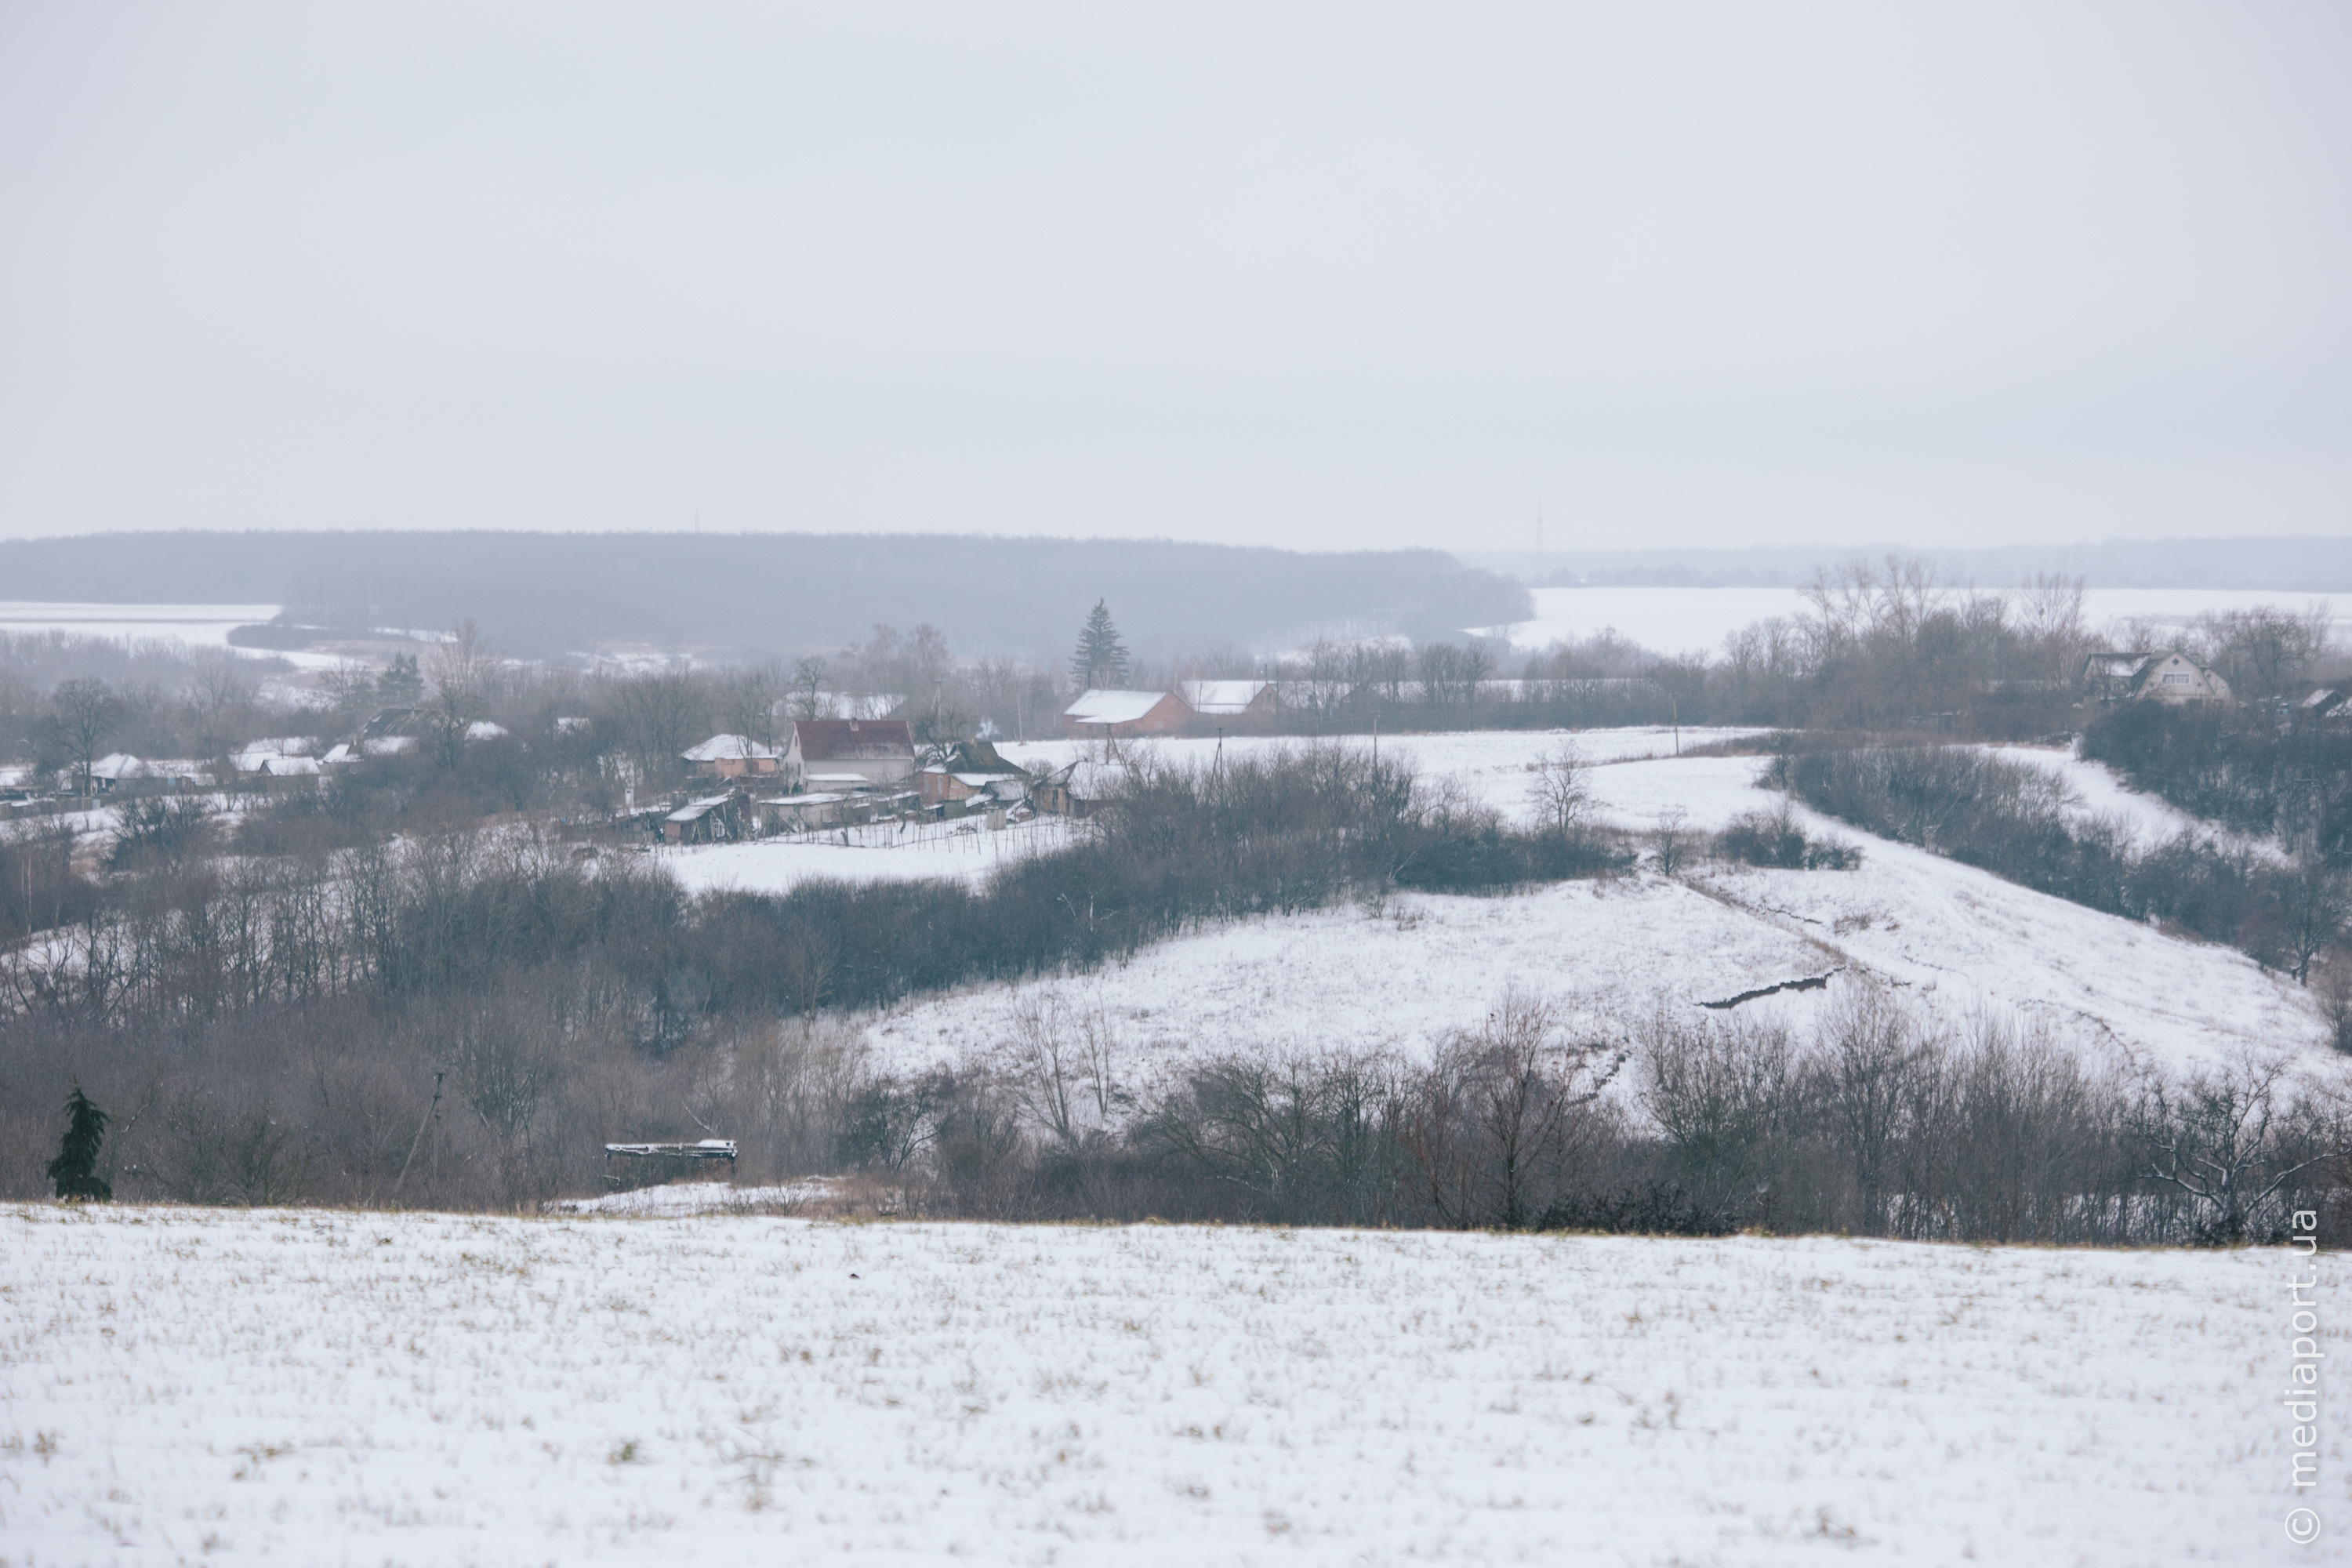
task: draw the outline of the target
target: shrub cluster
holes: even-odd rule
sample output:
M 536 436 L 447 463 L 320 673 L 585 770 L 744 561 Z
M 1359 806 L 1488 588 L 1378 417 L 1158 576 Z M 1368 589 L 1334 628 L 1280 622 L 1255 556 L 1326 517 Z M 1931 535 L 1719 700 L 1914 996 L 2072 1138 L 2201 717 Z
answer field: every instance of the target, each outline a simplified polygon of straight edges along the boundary
M 1024 1054 L 997 1075 L 939 1075 L 921 1100 L 903 1086 L 872 1091 L 899 1095 L 894 1161 L 858 1154 L 907 1184 L 916 1209 L 980 1217 L 1229 1220 L 1270 1223 L 1589 1229 L 1680 1235 L 1834 1232 L 1937 1240 L 2116 1244 L 2277 1240 L 2295 1207 L 2326 1211 L 2331 1235 L 2352 1222 L 2344 1195 L 2352 1173 L 2352 1125 L 2344 1104 L 2296 1095 L 2275 1067 L 2248 1062 L 2180 1080 L 2091 1071 L 2041 1030 L 1985 1018 L 1959 1034 L 1931 1028 L 1881 990 L 1852 987 L 1809 1034 L 1780 1025 L 1656 1016 L 1623 1041 L 1570 1029 L 1550 1007 L 1507 996 L 1481 1026 L 1450 1036 L 1425 1064 L 1382 1052 L 1223 1057 L 1201 1065 L 1115 1133 L 1084 1118 L 1076 1127 L 1034 1115 L 1040 1084 L 1068 1067 L 1067 1054 Z M 1630 1095 L 1600 1092 L 1622 1070 Z
M 1784 751 L 1771 766 L 1770 780 L 1817 809 L 1877 834 L 1930 849 L 2043 892 L 2126 918 L 2158 921 L 2204 939 L 2235 944 L 2259 962 L 2307 981 L 2316 959 L 2342 941 L 2352 916 L 2352 885 L 2345 872 L 2311 855 L 2288 863 L 2189 832 L 2144 850 L 2118 820 L 2082 816 L 2072 792 L 2051 772 L 1964 746 L 1824 746 Z

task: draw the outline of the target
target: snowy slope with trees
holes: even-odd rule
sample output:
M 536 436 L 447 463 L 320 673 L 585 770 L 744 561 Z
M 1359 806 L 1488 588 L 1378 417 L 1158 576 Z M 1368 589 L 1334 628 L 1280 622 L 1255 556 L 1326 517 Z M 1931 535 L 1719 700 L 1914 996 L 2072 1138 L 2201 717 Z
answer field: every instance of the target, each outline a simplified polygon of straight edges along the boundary
M 1249 921 L 1165 942 L 1097 974 L 990 987 L 912 1003 L 874 1022 L 868 1039 L 902 1068 L 999 1056 L 1018 1038 L 1024 1014 L 1057 1006 L 1108 1031 L 1138 1086 L 1158 1085 L 1198 1056 L 1234 1050 L 1308 1051 L 1382 1044 L 1421 1052 L 1446 1031 L 1475 1024 L 1507 989 L 1536 990 L 1560 1004 L 1586 1032 L 1622 1038 L 1656 1007 L 1687 1013 L 1763 987 L 1830 974 L 1830 984 L 1745 1005 L 1802 1021 L 1863 981 L 1886 984 L 1954 1027 L 1989 1008 L 2038 1021 L 2094 1060 L 2190 1069 L 2245 1053 L 2295 1053 L 2311 1071 L 2341 1076 L 2310 994 L 2231 948 L 2175 936 L 2012 884 L 1990 873 L 1835 824 L 1799 805 L 1792 812 L 1807 830 L 1862 846 L 1862 865 L 1848 871 L 1763 869 L 1709 862 L 1664 878 L 1654 870 L 1497 897 L 1396 894 L 1378 904 Z M 1737 756 L 1633 760 L 1592 767 L 1588 776 L 1597 819 L 1649 837 L 1664 823 L 1685 836 L 1719 829 L 1742 813 L 1778 810 L 1781 797 L 1757 785 L 1759 759 Z M 1528 763 L 1555 737 L 1468 737 L 1457 771 L 1489 805 L 1527 813 Z M 1436 737 L 1419 740 L 1423 765 L 1437 770 L 1449 756 Z

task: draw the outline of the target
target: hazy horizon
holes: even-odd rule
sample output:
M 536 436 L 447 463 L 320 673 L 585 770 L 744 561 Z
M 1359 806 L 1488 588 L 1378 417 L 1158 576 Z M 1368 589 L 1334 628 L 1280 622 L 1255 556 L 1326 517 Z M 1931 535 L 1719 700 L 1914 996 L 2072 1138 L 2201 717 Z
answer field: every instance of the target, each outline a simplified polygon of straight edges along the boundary
M 418 5 L 386 14 L 15 8 L 0 15 L 0 193 L 16 220 L 0 278 L 0 540 L 151 528 L 923 532 L 1504 552 L 1548 550 L 1948 547 L 2352 533 L 2352 107 L 2337 83 L 2352 14 L 2294 5 L 1761 11 L 1722 5 L 1643 10 L 1188 10 L 1179 16 L 903 5 L 845 13 Z

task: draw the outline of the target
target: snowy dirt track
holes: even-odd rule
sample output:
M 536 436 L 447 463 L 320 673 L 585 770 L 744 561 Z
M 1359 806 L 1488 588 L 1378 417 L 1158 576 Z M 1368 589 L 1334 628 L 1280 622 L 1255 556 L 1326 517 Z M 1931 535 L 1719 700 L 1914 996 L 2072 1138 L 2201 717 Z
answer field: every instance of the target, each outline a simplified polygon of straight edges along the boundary
M 2135 1564 L 2304 1560 L 2284 1542 L 2287 1257 L 2278 1252 L 2113 1253 L 1750 1239 L 1704 1241 L 1227 1229 L 850 1226 L 736 1217 L 621 1221 L 17 1206 L 0 1220 L 0 1560 L 12 1563 L 754 1562 L 1781 1563 L 1840 1557 L 1922 1563 Z M 2331 1425 L 2315 1509 L 2349 1527 L 2347 1448 Z M 2339 1267 L 2324 1257 L 2320 1300 L 2334 1301 Z M 2335 1312 L 2326 1349 L 2352 1354 Z

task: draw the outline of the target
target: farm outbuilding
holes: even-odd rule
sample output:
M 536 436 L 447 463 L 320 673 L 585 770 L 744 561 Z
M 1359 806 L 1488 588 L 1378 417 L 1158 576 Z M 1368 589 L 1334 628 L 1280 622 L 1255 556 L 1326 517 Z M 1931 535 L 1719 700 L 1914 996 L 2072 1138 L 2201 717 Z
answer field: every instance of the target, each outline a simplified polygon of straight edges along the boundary
M 751 776 L 768 778 L 782 774 L 795 774 L 797 771 L 788 767 L 785 752 L 740 734 L 717 733 L 681 754 L 681 760 L 709 777 L 730 779 Z
M 1072 735 L 1087 737 L 1171 733 L 1181 730 L 1194 715 L 1182 697 L 1169 691 L 1089 689 L 1063 712 L 1065 730 Z

